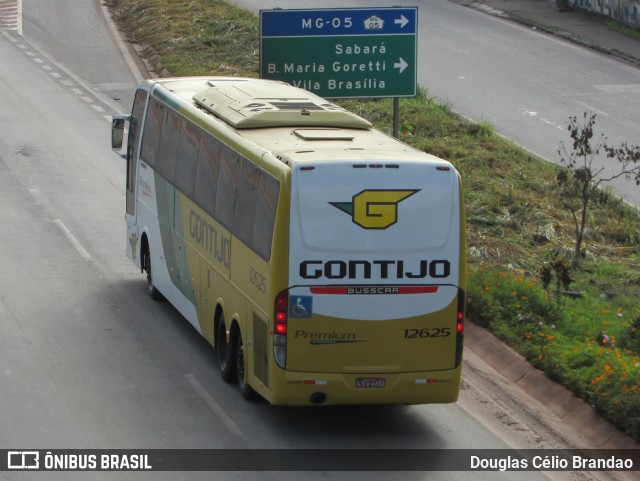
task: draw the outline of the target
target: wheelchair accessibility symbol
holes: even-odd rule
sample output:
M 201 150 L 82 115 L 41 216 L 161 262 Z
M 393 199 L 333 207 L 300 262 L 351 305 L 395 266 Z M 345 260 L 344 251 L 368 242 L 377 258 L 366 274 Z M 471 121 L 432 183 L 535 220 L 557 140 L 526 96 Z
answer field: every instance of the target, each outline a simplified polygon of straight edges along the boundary
M 312 315 L 312 308 L 313 300 L 312 296 L 290 296 L 290 317 L 295 318 L 310 318 Z

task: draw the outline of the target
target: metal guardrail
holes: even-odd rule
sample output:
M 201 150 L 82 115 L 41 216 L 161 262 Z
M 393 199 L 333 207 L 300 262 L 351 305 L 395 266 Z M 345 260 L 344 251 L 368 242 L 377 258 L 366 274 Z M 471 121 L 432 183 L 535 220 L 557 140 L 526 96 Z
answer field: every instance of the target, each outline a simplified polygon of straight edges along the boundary
M 22 36 L 22 0 L 0 0 L 0 30 L 9 30 L 16 31 Z

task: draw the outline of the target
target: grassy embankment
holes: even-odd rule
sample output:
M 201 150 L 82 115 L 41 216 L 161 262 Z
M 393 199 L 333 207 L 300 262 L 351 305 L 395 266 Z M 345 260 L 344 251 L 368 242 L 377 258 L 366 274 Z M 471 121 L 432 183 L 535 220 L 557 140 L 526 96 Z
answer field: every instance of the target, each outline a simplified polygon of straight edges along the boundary
M 583 293 L 580 299 L 559 295 L 554 276 L 546 289 L 541 280 L 541 269 L 560 258 L 570 260 L 574 241 L 573 217 L 562 205 L 557 189 L 557 167 L 545 163 L 496 135 L 491 125 L 467 122 L 433 100 L 423 91 L 418 97 L 401 101 L 401 139 L 413 146 L 451 161 L 463 176 L 468 223 L 469 253 L 468 315 L 472 321 L 486 327 L 554 379 L 565 384 L 628 434 L 640 441 L 640 236 L 638 212 L 628 207 L 609 192 L 603 191 L 591 208 L 585 257 L 571 271 L 571 290 Z M 258 18 L 220 0 L 106 0 L 118 24 L 131 40 L 148 47 L 144 54 L 172 75 L 209 75 L 258 76 Z M 392 120 L 391 100 L 344 100 L 338 103 L 372 121 L 380 129 L 390 133 Z

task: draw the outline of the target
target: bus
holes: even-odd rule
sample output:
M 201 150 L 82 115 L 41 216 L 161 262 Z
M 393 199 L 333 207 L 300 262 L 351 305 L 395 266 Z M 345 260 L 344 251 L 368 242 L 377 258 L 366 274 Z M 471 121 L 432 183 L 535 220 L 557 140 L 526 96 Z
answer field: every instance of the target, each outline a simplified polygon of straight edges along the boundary
M 145 80 L 137 88 L 131 113 L 112 117 L 112 149 L 126 160 L 126 254 L 146 277 L 149 296 L 169 301 L 214 348 L 223 380 L 238 383 L 243 398 L 261 397 L 275 405 L 388 404 L 448 403 L 457 401 L 460 389 L 464 326 L 466 267 L 465 219 L 460 175 L 449 162 L 415 149 L 373 128 L 370 122 L 318 96 L 282 82 L 247 78 L 192 77 Z

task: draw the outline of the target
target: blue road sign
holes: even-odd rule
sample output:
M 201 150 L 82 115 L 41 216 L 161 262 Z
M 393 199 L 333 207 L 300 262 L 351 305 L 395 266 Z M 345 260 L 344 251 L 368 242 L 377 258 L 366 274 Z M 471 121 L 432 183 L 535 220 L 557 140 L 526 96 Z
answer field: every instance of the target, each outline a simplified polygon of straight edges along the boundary
M 355 35 L 415 35 L 417 31 L 417 7 L 381 7 L 379 8 L 348 9 L 286 10 L 261 10 L 261 37 L 277 37 Z

